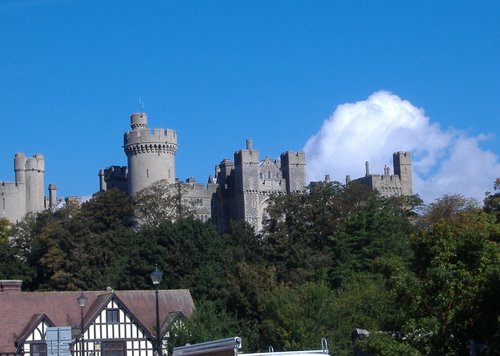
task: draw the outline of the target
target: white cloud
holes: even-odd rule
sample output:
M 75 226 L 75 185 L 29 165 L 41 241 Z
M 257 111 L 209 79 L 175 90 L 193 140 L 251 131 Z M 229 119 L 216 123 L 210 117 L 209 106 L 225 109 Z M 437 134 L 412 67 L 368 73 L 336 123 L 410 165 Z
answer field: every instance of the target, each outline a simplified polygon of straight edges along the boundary
M 339 105 L 331 117 L 326 120 L 318 133 L 309 139 L 304 148 L 308 162 L 308 180 L 323 180 L 327 173 L 332 179 L 344 182 L 348 173 L 353 179 L 363 176 L 365 172 L 365 160 L 370 162 L 370 173 L 382 175 L 385 164 L 392 168 L 392 153 L 398 151 L 408 151 L 412 152 L 414 192 L 419 194 L 427 203 L 446 194 L 460 194 L 482 200 L 486 191 L 491 191 L 494 180 L 500 176 L 500 158 L 491 152 L 480 148 L 479 142 L 490 137 L 483 135 L 475 137 L 456 130 L 443 130 L 438 124 L 430 122 L 423 110 L 389 92 L 380 91 L 371 95 L 367 100 Z

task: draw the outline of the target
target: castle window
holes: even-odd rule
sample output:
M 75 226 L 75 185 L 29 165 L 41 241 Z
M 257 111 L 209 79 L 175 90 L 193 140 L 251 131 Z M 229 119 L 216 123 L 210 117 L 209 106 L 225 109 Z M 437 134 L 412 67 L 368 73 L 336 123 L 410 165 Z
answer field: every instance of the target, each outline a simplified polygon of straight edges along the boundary
M 263 179 L 263 175 L 261 171 L 260 173 L 260 179 L 262 180 Z
M 268 179 L 271 179 L 272 176 L 270 171 L 268 171 Z
M 146 178 L 149 179 L 149 169 L 146 169 Z

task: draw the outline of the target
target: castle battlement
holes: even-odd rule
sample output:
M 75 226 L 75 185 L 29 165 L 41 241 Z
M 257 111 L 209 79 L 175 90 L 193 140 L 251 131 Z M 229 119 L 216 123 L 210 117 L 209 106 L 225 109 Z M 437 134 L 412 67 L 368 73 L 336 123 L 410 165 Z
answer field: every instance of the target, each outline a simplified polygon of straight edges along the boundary
M 169 144 L 177 146 L 177 136 L 176 131 L 169 129 L 160 129 L 156 128 L 152 130 L 147 128 L 145 129 L 137 130 L 133 130 L 128 132 L 124 134 L 124 145 L 137 144 L 146 144 L 168 142 Z
M 148 153 L 159 154 L 168 154 L 175 155 L 177 151 L 177 144 L 166 143 L 150 142 L 144 142 L 139 144 L 135 143 L 132 143 L 125 146 L 124 150 L 127 155 L 150 154 Z
M 413 194 L 412 187 L 411 152 L 400 152 L 402 151 L 393 153 L 393 164 L 394 174 L 390 175 L 390 168 L 385 165 L 383 175 L 374 174 L 370 174 L 369 163 L 365 162 L 365 176 L 354 180 L 354 181 L 368 186 L 370 189 L 379 191 L 383 196 L 407 196 Z M 350 182 L 350 176 L 346 176 L 346 183 Z

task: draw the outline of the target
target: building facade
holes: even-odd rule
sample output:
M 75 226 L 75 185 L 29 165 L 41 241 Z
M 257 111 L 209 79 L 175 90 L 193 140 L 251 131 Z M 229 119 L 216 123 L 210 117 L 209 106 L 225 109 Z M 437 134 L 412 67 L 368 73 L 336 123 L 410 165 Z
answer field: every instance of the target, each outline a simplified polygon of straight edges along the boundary
M 21 281 L 3 280 L 0 284 L 0 356 L 24 355 L 39 356 L 47 356 L 47 332 L 49 328 L 62 327 L 71 329 L 70 351 L 81 356 L 153 356 L 155 347 L 156 325 L 155 290 L 117 291 L 83 291 L 88 300 L 83 310 L 83 331 L 81 327 L 81 310 L 77 302 L 80 292 L 21 292 Z M 191 315 L 194 309 L 194 303 L 188 290 L 159 290 L 158 296 L 162 349 L 166 350 L 169 332 L 173 324 Z
M 270 196 L 274 194 L 287 194 L 304 190 L 306 186 L 306 166 L 305 155 L 303 151 L 288 151 L 281 154 L 279 160 L 274 160 L 268 157 L 261 161 L 259 151 L 253 148 L 252 140 L 247 140 L 245 148 L 234 153 L 234 160 L 223 160 L 216 168 L 216 192 L 214 196 L 214 209 L 212 218 L 220 230 L 226 230 L 232 220 L 239 221 L 246 221 L 258 231 L 261 230 Z
M 5 218 L 13 223 L 20 221 L 27 213 L 40 211 L 50 207 L 55 207 L 57 199 L 57 187 L 53 184 L 49 184 L 49 197 L 45 198 L 44 191 L 45 162 L 42 154 L 36 154 L 31 157 L 27 157 L 22 153 L 15 153 L 14 162 L 15 182 L 0 182 L 0 218 Z

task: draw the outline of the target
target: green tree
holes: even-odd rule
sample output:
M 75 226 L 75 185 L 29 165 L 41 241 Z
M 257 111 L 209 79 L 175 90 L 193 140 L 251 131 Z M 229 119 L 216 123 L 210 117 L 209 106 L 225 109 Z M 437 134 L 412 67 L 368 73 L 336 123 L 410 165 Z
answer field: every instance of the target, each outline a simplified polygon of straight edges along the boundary
M 331 334 L 336 317 L 333 306 L 334 302 L 334 294 L 324 283 L 310 282 L 300 286 L 290 288 L 283 284 L 263 293 L 260 297 L 262 319 L 262 345 L 272 345 L 274 349 L 286 351 L 305 349 L 318 349 L 321 344 L 321 338 Z
M 399 256 L 406 262 L 411 255 L 409 238 L 415 229 L 412 223 L 414 202 L 418 202 L 413 198 L 401 199 L 381 197 L 377 192 L 371 194 L 365 203 L 364 208 L 350 215 L 343 226 L 336 231 L 331 238 L 334 252 L 333 263 L 330 275 L 332 287 L 338 287 L 354 273 L 361 272 L 374 272 L 374 265 L 377 258 L 391 256 Z
M 192 316 L 181 324 L 176 324 L 176 329 L 169 333 L 174 336 L 169 339 L 171 346 L 183 346 L 188 343 L 197 343 L 230 337 L 238 335 L 239 329 L 238 322 L 224 307 L 213 301 L 204 300 L 197 303 L 196 308 Z
M 28 286 L 31 289 L 67 290 L 84 289 L 99 289 L 113 284 L 120 276 L 129 247 L 135 243 L 134 239 L 135 235 L 131 229 L 133 212 L 131 201 L 125 194 L 115 189 L 95 195 L 91 200 L 80 205 L 69 204 L 53 213 L 46 211 L 29 217 L 15 227 L 13 240 L 22 257 L 36 272 Z
M 1 218 L 0 221 L 0 278 L 5 279 L 24 279 L 29 273 L 29 268 L 19 257 L 9 240 L 9 236 L 12 229 L 11 225 L 8 220 Z
M 411 247 L 414 253 L 409 268 L 403 268 L 401 264 L 387 262 L 379 267 L 388 278 L 386 284 L 404 310 L 404 322 L 401 331 L 405 336 L 407 342 L 425 354 L 466 354 L 469 340 L 479 342 L 498 347 L 498 317 L 500 309 L 498 286 L 500 257 L 498 245 L 492 236 L 496 223 L 495 219 L 461 196 L 446 196 L 436 202 L 426 212 L 432 216 L 423 216 L 423 229 L 411 239 Z
M 226 278 L 226 283 L 220 301 L 234 317 L 238 318 L 239 324 L 239 330 L 245 337 L 246 342 L 254 347 L 253 351 L 264 348 L 262 333 L 262 295 L 267 292 L 274 290 L 277 284 L 276 279 L 276 269 L 265 264 L 261 264 L 253 265 L 246 262 L 238 262 L 231 269 Z
M 419 351 L 406 343 L 398 341 L 391 335 L 387 333 L 382 333 L 372 333 L 367 337 L 360 338 L 356 343 L 355 347 L 361 350 L 366 354 L 371 355 L 398 356 L 417 356 L 422 354 Z
M 492 233 L 492 238 L 498 243 L 500 243 L 500 178 L 497 178 L 494 185 L 495 194 L 488 192 L 484 201 L 484 208 L 483 206 L 484 211 L 495 217 L 496 223 L 494 226 L 495 229 Z
M 387 331 L 396 331 L 401 328 L 401 312 L 395 294 L 390 291 L 386 286 L 382 276 L 369 273 L 357 273 L 352 275 L 343 285 L 342 287 L 335 290 L 334 299 L 332 304 L 333 326 L 328 338 L 331 342 L 333 354 L 348 355 L 352 354 L 353 346 L 351 340 L 351 332 L 357 328 L 368 330 L 372 332 Z
M 158 226 L 165 221 L 173 221 L 185 218 L 192 217 L 194 213 L 194 205 L 188 197 L 189 186 L 181 182 L 172 184 L 165 180 L 160 180 L 138 192 L 134 198 L 135 213 L 140 223 L 145 225 Z
M 305 282 L 324 280 L 332 266 L 333 256 L 331 235 L 335 233 L 344 223 L 347 217 L 354 212 L 361 210 L 369 193 L 366 187 L 356 184 L 351 184 L 346 187 L 337 182 L 314 184 L 310 185 L 307 191 L 289 195 L 272 196 L 268 210 L 269 218 L 266 225 L 262 242 L 262 249 L 264 258 L 277 268 L 278 280 L 299 285 Z

